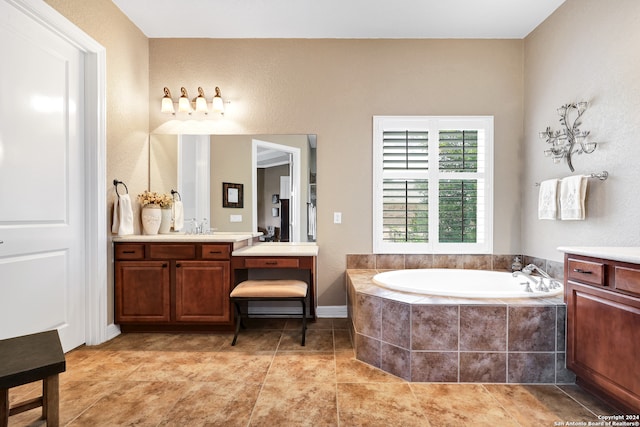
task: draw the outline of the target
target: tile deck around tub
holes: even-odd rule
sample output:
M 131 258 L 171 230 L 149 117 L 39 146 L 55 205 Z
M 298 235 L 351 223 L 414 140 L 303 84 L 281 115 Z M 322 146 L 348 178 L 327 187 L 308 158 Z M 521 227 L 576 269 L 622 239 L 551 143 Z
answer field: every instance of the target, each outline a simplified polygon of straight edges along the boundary
M 347 269 L 348 308 L 357 359 L 412 382 L 452 382 L 574 384 L 575 376 L 565 366 L 565 328 L 566 308 L 561 296 L 546 298 L 482 299 L 430 296 L 393 291 L 375 285 L 371 279 L 381 270 L 367 269 Z

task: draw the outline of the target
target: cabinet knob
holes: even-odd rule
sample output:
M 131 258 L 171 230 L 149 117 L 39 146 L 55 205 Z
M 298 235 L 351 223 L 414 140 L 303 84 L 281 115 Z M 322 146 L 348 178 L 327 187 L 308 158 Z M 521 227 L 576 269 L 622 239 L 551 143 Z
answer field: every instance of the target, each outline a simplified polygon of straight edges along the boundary
M 584 270 L 577 268 L 576 267 L 573 271 L 577 273 L 586 274 L 592 274 L 592 272 L 590 271 Z
M 163 263 L 162 267 L 165 268 L 169 267 L 168 266 L 168 264 L 167 263 Z
M 177 268 L 181 267 L 181 265 L 182 264 L 178 263 L 176 265 Z

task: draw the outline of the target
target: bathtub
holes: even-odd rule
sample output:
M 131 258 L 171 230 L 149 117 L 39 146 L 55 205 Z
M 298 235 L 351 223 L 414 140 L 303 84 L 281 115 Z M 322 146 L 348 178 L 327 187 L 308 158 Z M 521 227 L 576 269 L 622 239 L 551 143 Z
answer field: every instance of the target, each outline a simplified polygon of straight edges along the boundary
M 451 269 L 409 269 L 389 271 L 377 274 L 373 279 L 374 283 L 385 288 L 398 291 L 429 295 L 471 298 L 536 298 L 557 296 L 563 293 L 563 287 L 552 289 L 547 292 L 535 290 L 535 284 L 529 279 L 522 275 L 515 277 L 510 272 L 479 270 Z M 533 292 L 526 292 L 524 283 L 528 281 Z M 544 283 L 548 285 L 548 280 L 544 278 Z M 535 277 L 535 280 L 540 280 L 540 277 Z

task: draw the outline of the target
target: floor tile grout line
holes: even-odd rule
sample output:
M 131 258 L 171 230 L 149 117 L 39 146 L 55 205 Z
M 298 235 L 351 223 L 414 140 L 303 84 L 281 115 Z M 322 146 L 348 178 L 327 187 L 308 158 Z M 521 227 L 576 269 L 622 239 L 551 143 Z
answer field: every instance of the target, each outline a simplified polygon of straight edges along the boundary
M 278 349 L 282 341 L 284 333 L 284 327 L 281 331 L 277 346 L 271 357 L 271 361 L 262 381 L 259 391 L 257 395 L 247 422 L 247 427 L 249 427 L 253 418 L 254 414 L 265 385 L 267 381 L 267 378 L 275 360 L 275 358 L 278 353 Z
M 489 395 L 505 412 L 514 422 L 517 426 L 522 426 L 520 423 L 512 414 L 497 398 L 486 386 L 488 384 L 482 383 L 481 382 L 481 386 Z M 514 385 L 506 384 L 497 384 L 500 385 L 504 385 L 510 387 Z

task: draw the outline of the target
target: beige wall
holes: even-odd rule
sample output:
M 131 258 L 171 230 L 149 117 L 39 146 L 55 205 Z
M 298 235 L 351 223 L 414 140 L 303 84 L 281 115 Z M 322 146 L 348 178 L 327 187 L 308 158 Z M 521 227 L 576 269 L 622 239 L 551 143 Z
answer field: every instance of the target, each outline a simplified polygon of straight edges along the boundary
M 46 0 L 46 2 L 106 48 L 107 89 L 106 121 L 107 143 L 107 157 L 106 161 L 108 193 L 108 216 L 110 225 L 114 193 L 112 182 L 116 178 L 126 183 L 133 200 L 136 195 L 148 188 L 148 120 L 149 116 L 148 91 L 149 60 L 148 39 L 137 27 L 132 24 L 110 0 Z M 108 281 L 108 307 L 109 323 L 113 323 L 113 272 L 111 260 L 112 251 L 109 246 Z M 138 218 L 138 204 L 134 203 L 134 218 Z M 140 233 L 140 225 L 138 220 L 135 225 L 136 233 Z
M 494 252 L 508 254 L 520 251 L 519 177 L 523 115 L 523 42 L 519 40 L 266 40 L 150 39 L 150 130 L 160 131 L 180 125 L 160 113 L 159 108 L 164 86 L 168 86 L 174 94 L 184 85 L 192 93 L 201 85 L 209 95 L 217 85 L 221 88 L 223 97 L 230 102 L 224 120 L 211 120 L 211 128 L 220 134 L 255 133 L 275 134 L 316 133 L 318 140 L 317 162 L 318 182 L 319 305 L 345 305 L 344 274 L 346 253 L 370 253 L 372 249 L 372 115 L 447 115 L 451 114 L 494 115 L 496 148 Z M 332 224 L 334 210 L 343 213 L 343 224 Z
M 237 135 L 227 136 L 216 136 L 211 136 L 210 165 L 210 172 L 211 178 L 210 182 L 211 224 L 220 231 L 242 231 L 246 232 L 252 230 L 253 201 L 252 196 L 253 189 L 252 174 L 252 149 L 251 138 Z M 223 197 L 222 187 L 224 182 L 238 184 L 243 184 L 243 208 L 226 208 L 222 207 Z M 242 222 L 230 222 L 230 215 L 242 215 Z
M 370 253 L 372 249 L 372 115 L 495 115 L 495 187 L 494 254 L 512 254 L 520 250 L 520 209 L 519 204 L 523 111 L 523 40 L 276 40 L 146 39 L 109 0 L 49 0 L 48 2 L 107 48 L 108 126 L 107 179 L 118 178 L 125 181 L 134 196 L 148 186 L 148 132 L 161 132 L 171 128 L 187 132 L 189 126 L 204 127 L 199 133 L 243 134 L 317 134 L 319 280 L 318 298 L 320 306 L 345 305 L 344 274 L 346 253 Z M 224 98 L 230 102 L 225 118 L 213 117 L 205 124 L 176 122 L 159 113 L 163 86 L 169 86 L 176 99 L 180 86 L 186 86 L 192 96 L 200 85 L 210 97 L 215 86 L 220 86 Z M 343 212 L 343 224 L 332 224 L 333 211 Z
M 533 256 L 560 261 L 564 255 L 555 248 L 566 245 L 601 246 L 640 246 L 640 198 L 636 196 L 640 177 L 638 136 L 640 132 L 640 3 L 636 0 L 618 0 L 611 2 L 596 0 L 568 0 L 555 13 L 525 39 L 525 90 L 524 177 L 522 181 L 522 252 Z M 558 178 L 572 174 L 565 163 L 556 165 L 542 154 L 546 144 L 536 136 L 548 126 L 558 129 L 559 124 L 556 109 L 564 104 L 582 100 L 591 101 L 591 106 L 583 116 L 581 129 L 591 131 L 591 140 L 603 142 L 593 154 L 574 156 L 575 175 L 608 170 L 611 178 L 604 182 L 590 179 L 587 197 L 587 217 L 585 221 L 545 221 L 537 219 L 537 190 L 533 183 L 549 178 Z

